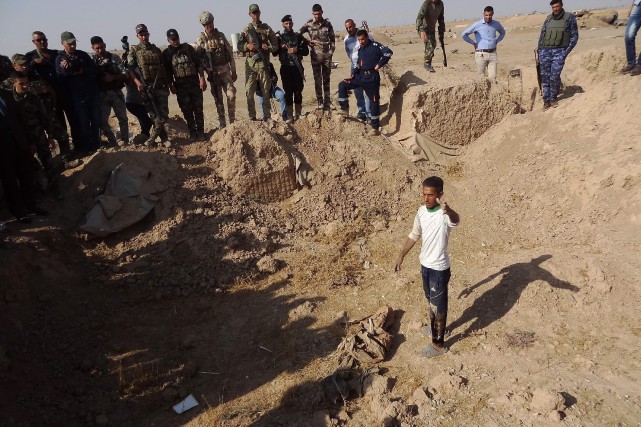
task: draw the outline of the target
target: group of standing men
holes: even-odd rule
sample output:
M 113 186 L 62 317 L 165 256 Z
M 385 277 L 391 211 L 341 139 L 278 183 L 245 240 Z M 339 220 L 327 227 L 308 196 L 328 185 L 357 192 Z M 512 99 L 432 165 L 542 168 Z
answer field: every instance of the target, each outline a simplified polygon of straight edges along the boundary
M 577 44 L 579 35 L 576 17 L 573 13 L 564 10 L 562 0 L 550 0 L 552 12 L 545 20 L 540 33 L 537 52 L 538 62 L 538 69 L 543 97 L 543 111 L 557 106 L 561 82 L 561 74 L 567 57 Z M 505 30 L 499 22 L 493 19 L 494 11 L 492 5 L 484 8 L 483 19 L 474 23 L 462 32 L 462 38 L 474 46 L 477 69 L 478 73 L 492 79 L 496 79 L 498 62 L 497 47 L 505 36 Z M 431 72 L 435 72 L 432 61 L 436 45 L 435 28 L 437 22 L 439 37 L 442 41 L 445 32 L 444 17 L 444 5 L 442 0 L 425 0 L 419 12 L 416 24 L 417 30 L 425 44 L 425 69 Z M 631 72 L 635 69 L 634 62 L 634 50 L 629 48 L 628 57 L 628 65 L 622 72 Z M 634 0 L 632 12 L 636 11 L 641 0 Z M 639 30 L 637 25 L 634 34 Z M 633 31 L 628 29 L 627 34 Z M 626 46 L 629 44 L 626 37 Z M 641 73 L 641 64 L 638 71 Z M 474 39 L 470 37 L 473 33 Z

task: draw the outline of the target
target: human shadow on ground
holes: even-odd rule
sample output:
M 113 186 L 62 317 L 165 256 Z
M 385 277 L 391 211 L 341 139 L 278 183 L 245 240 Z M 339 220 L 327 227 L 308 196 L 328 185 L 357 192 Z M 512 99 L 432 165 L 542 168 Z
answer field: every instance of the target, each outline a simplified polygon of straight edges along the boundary
M 454 343 L 470 332 L 483 329 L 505 316 L 517 302 L 522 293 L 529 284 L 538 280 L 546 282 L 554 288 L 570 290 L 574 292 L 580 291 L 578 287 L 557 278 L 548 271 L 541 267 L 542 263 L 550 259 L 552 255 L 543 255 L 526 262 L 513 264 L 502 269 L 463 291 L 459 294 L 458 299 L 468 296 L 476 289 L 502 275 L 503 276 L 497 285 L 488 290 L 480 296 L 463 312 L 461 316 L 447 327 L 453 332 L 467 323 L 473 321 L 465 330 L 454 335 L 449 341 Z
M 407 70 L 403 75 L 401 75 L 396 86 L 393 90 L 385 114 L 382 118 L 381 123 L 384 126 L 388 126 L 393 120 L 395 125 L 390 134 L 392 135 L 398 133 L 401 127 L 403 108 L 404 95 L 411 86 L 424 85 L 426 82 L 417 76 L 411 71 Z
M 583 88 L 581 86 L 577 85 L 571 85 L 564 87 L 561 92 L 556 99 L 561 100 L 568 99 L 572 97 L 577 94 L 583 93 L 585 92 Z

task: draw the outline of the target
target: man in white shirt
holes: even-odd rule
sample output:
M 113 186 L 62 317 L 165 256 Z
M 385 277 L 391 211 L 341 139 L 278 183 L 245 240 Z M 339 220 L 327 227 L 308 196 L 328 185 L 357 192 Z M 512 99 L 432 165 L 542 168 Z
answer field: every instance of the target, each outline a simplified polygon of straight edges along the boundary
M 459 215 L 445 202 L 441 200 L 443 193 L 443 180 L 439 177 L 433 176 L 424 180 L 422 184 L 422 195 L 424 203 L 418 210 L 411 233 L 408 236 L 400 253 L 395 265 L 395 271 L 400 271 L 405 256 L 418 240 L 422 237 L 422 244 L 419 258 L 421 265 L 421 271 L 424 292 L 430 306 L 430 316 L 432 344 L 425 347 L 420 351 L 421 356 L 429 358 L 439 356 L 447 352 L 448 348 L 444 346 L 448 304 L 448 286 L 451 274 L 449 257 L 447 253 L 447 248 L 451 229 L 459 225 L 460 219 Z

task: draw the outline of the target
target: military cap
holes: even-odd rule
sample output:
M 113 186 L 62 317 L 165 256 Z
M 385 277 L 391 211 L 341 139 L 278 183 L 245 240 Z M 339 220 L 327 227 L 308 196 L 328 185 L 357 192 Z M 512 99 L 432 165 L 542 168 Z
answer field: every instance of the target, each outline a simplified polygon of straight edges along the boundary
M 18 54 L 14 54 L 11 58 L 11 62 L 17 64 L 22 65 L 27 63 L 28 62 L 26 56 L 23 54 L 16 53 Z
M 138 24 L 135 28 L 136 34 L 139 34 L 144 32 L 148 32 L 148 30 L 145 24 Z
M 68 31 L 66 31 L 61 34 L 61 41 L 68 43 L 72 43 L 76 41 L 76 39 L 73 33 Z
M 103 37 L 97 36 L 93 36 L 92 38 L 91 36 L 90 43 L 91 45 L 98 44 L 103 44 L 104 42 L 102 38 Z
M 281 20 L 282 23 L 287 22 L 293 21 L 292 20 L 292 16 L 288 14 L 289 15 L 285 15 Z
M 249 12 L 251 13 L 256 11 L 260 12 L 259 6 L 256 4 L 251 4 L 249 7 Z
M 166 34 L 168 39 L 174 40 L 179 38 L 179 36 L 177 30 L 173 29 L 169 29 Z
M 199 16 L 199 20 L 202 25 L 206 25 L 208 23 L 213 21 L 214 19 L 214 17 L 212 13 L 208 11 L 202 11 Z
M 321 12 L 323 11 L 321 5 L 319 4 L 314 4 L 312 7 L 312 11 L 315 12 Z

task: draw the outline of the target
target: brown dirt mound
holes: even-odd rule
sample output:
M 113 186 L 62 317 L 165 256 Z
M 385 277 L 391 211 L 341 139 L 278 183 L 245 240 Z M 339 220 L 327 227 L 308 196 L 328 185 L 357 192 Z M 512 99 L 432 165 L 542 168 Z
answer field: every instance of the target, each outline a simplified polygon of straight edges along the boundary
M 269 129 L 262 123 L 249 127 L 246 123 L 235 123 L 216 135 L 212 141 L 216 146 L 216 160 L 218 173 L 237 194 L 250 195 L 266 201 L 282 200 L 290 196 L 296 188 L 294 162 L 285 145 L 283 139 Z M 280 127 L 280 132 L 284 134 L 284 129 Z

